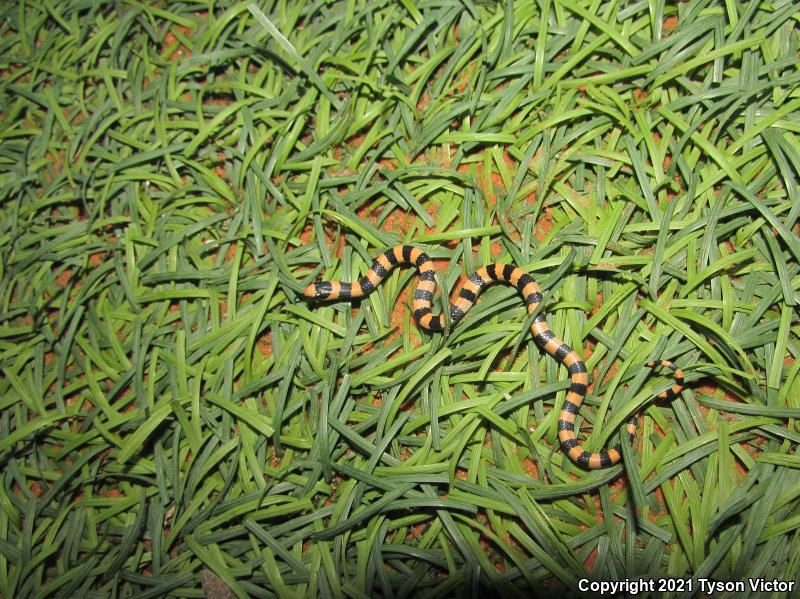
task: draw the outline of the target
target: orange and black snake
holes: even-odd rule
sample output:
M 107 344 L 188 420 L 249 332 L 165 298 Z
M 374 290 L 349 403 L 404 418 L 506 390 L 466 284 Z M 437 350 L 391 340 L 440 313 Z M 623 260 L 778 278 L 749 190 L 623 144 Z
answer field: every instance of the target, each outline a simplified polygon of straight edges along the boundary
M 372 291 L 387 275 L 390 269 L 399 264 L 411 264 L 419 270 L 419 283 L 414 293 L 412 307 L 415 318 L 423 328 L 432 331 L 443 331 L 443 316 L 432 314 L 432 300 L 436 288 L 434 264 L 427 254 L 413 246 L 403 245 L 391 248 L 378 256 L 365 276 L 353 283 L 334 281 L 318 281 L 305 288 L 304 297 L 317 300 L 345 300 L 362 297 Z M 548 353 L 566 366 L 570 372 L 571 383 L 559 416 L 558 427 L 561 447 L 574 463 L 590 469 L 608 468 L 622 460 L 621 445 L 596 453 L 585 451 L 576 438 L 575 419 L 586 393 L 588 378 L 586 367 L 576 351 L 555 336 L 547 324 L 541 311 L 533 320 L 531 330 L 537 343 Z M 450 317 L 452 324 L 456 324 L 474 304 L 479 293 L 487 285 L 497 281 L 514 286 L 524 298 L 529 313 L 534 312 L 543 298 L 539 286 L 530 275 L 520 268 L 511 264 L 490 264 L 479 269 L 469 277 L 450 306 Z M 669 360 L 647 362 L 649 368 L 663 366 L 673 371 L 674 385 L 656 397 L 671 400 L 682 390 L 684 379 L 682 370 Z M 630 441 L 635 441 L 636 415 L 627 422 L 627 430 Z

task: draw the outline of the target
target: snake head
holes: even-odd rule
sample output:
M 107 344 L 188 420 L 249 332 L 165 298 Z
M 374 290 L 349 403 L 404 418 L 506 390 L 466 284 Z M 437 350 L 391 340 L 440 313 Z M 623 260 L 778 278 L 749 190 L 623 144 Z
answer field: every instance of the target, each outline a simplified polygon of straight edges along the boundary
M 317 281 L 304 288 L 303 295 L 308 298 L 320 300 L 329 299 L 338 299 L 340 285 L 338 282 L 324 281 Z

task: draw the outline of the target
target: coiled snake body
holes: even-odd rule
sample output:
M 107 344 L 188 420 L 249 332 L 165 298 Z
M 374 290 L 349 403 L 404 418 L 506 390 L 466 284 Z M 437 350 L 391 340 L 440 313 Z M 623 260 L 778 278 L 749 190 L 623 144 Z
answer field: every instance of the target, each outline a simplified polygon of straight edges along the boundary
M 434 264 L 427 254 L 413 246 L 404 245 L 392 248 L 379 255 L 366 275 L 354 283 L 335 281 L 318 281 L 305 288 L 304 297 L 317 300 L 344 300 L 361 297 L 369 293 L 384 279 L 391 268 L 402 263 L 414 265 L 419 270 L 419 283 L 414 293 L 412 307 L 414 315 L 420 326 L 430 331 L 443 331 L 443 316 L 432 314 L 432 300 L 436 288 Z M 565 453 L 578 465 L 591 469 L 607 468 L 621 461 L 621 445 L 617 444 L 614 448 L 592 453 L 585 451 L 578 441 L 575 430 L 575 419 L 586 393 L 588 378 L 586 367 L 577 352 L 555 336 L 547 324 L 543 314 L 539 313 L 532 322 L 531 330 L 537 343 L 548 353 L 566 366 L 569 371 L 571 383 L 559 415 L 558 426 L 560 444 Z M 460 320 L 475 302 L 478 295 L 485 286 L 494 282 L 502 282 L 516 287 L 526 302 L 529 313 L 535 311 L 542 298 L 540 288 L 530 275 L 520 268 L 510 264 L 490 264 L 479 269 L 470 276 L 450 306 L 450 319 L 454 325 Z M 656 397 L 671 400 L 682 390 L 684 379 L 682 370 L 669 360 L 647 362 L 649 368 L 663 366 L 673 371 L 674 385 Z M 627 430 L 630 441 L 635 441 L 636 415 L 628 419 Z

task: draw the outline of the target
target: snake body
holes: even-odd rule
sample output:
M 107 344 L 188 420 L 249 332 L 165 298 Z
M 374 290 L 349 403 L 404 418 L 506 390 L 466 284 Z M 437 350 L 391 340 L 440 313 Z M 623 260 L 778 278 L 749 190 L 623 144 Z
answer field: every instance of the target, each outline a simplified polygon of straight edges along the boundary
M 422 328 L 432 331 L 442 331 L 444 327 L 444 316 L 432 314 L 432 301 L 436 286 L 434 264 L 427 254 L 418 248 L 406 245 L 391 248 L 378 256 L 365 276 L 353 283 L 334 281 L 318 281 L 305 288 L 304 297 L 316 300 L 345 300 L 362 297 L 379 285 L 393 267 L 400 264 L 411 264 L 419 270 L 419 283 L 414 293 L 412 305 L 414 316 Z M 621 445 L 599 452 L 587 452 L 579 443 L 575 429 L 575 420 L 586 393 L 588 378 L 586 367 L 576 351 L 554 335 L 541 312 L 532 320 L 531 329 L 535 340 L 544 350 L 566 366 L 570 375 L 570 385 L 558 421 L 558 434 L 561 447 L 571 460 L 583 467 L 591 469 L 607 468 L 621 461 Z M 454 326 L 473 305 L 482 289 L 488 284 L 502 282 L 516 287 L 526 302 L 529 314 L 534 312 L 542 300 L 541 290 L 533 278 L 521 268 L 511 264 L 490 264 L 479 269 L 469 277 L 450 306 L 450 320 Z M 656 397 L 671 400 L 682 390 L 684 379 L 682 370 L 669 360 L 647 362 L 649 368 L 661 366 L 672 370 L 674 378 L 674 385 Z M 637 420 L 635 414 L 627 421 L 627 431 L 630 441 L 634 441 Z

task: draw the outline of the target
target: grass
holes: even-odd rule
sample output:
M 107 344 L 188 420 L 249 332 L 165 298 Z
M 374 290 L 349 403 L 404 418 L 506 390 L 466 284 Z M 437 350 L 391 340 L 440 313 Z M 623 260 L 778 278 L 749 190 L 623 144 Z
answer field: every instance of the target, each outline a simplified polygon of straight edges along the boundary
M 603 3 L 572 0 L 492 2 L 224 2 L 98 3 L 6 2 L 0 9 L 0 452 L 0 594 L 4 597 L 200 597 L 222 587 L 237 597 L 472 597 L 492 589 L 512 598 L 558 592 L 577 597 L 580 578 L 796 579 L 800 570 L 800 353 L 799 330 L 800 12 L 792 1 Z M 375 293 L 357 304 L 308 305 L 299 293 L 315 277 L 355 279 L 378 251 L 402 241 L 424 245 L 438 264 L 441 302 L 466 274 L 491 261 L 514 261 L 539 279 L 551 328 L 585 355 L 593 383 L 580 419 L 590 449 L 615 442 L 628 415 L 642 409 L 638 441 L 621 466 L 595 473 L 576 468 L 557 447 L 556 416 L 568 383 L 565 369 L 533 344 L 523 303 L 510 288 L 491 288 L 450 335 L 425 335 L 412 321 L 413 270 L 396 271 Z M 672 382 L 642 365 L 659 356 L 677 362 L 687 373 L 688 388 L 671 404 L 651 401 Z

